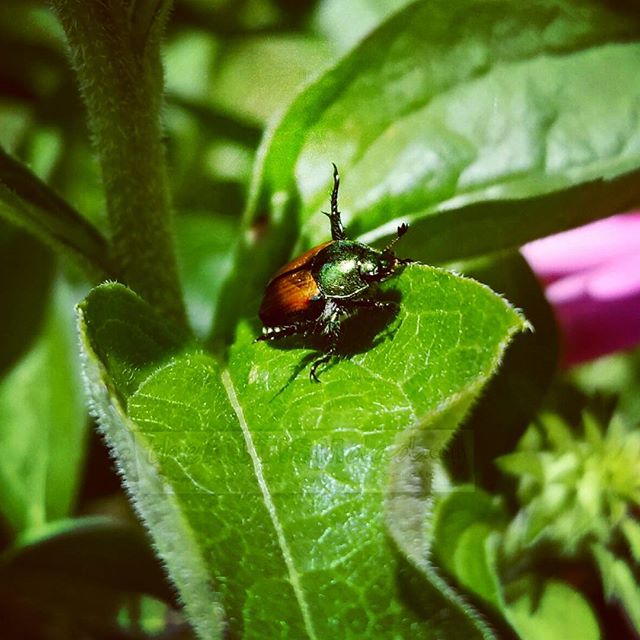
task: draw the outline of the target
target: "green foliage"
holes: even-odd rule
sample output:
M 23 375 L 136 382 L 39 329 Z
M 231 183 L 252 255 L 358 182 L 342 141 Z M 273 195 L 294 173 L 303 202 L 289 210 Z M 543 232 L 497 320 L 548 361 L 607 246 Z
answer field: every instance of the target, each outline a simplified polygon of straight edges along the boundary
M 556 322 L 533 271 L 518 252 L 502 252 L 474 261 L 466 261 L 456 266 L 465 273 L 487 284 L 522 311 L 535 330 L 517 335 L 499 370 L 479 399 L 462 432 L 446 455 L 450 470 L 458 480 L 478 483 L 488 489 L 497 486 L 501 478 L 493 461 L 497 456 L 513 451 L 528 424 L 533 420 L 555 376 L 558 357 L 558 340 Z M 491 439 L 485 436 L 487 425 L 491 425 Z
M 466 0 L 453 3 L 439 0 L 432 2 L 414 2 L 388 20 L 300 94 L 265 137 L 245 221 L 248 226 L 268 217 L 269 229 L 259 235 L 262 259 L 246 264 L 255 251 L 253 235 L 243 239 L 235 264 L 242 269 L 245 296 L 237 296 L 238 280 L 234 278 L 215 332 L 228 336 L 238 314 L 250 308 L 275 262 L 285 259 L 293 247 L 311 246 L 326 236 L 323 220 L 316 212 L 326 204 L 331 161 L 336 162 L 346 177 L 342 206 L 350 232 L 370 242 L 392 234 L 400 220 L 414 224 L 405 246 L 407 252 L 430 263 L 442 263 L 518 246 L 526 241 L 637 205 L 640 146 L 637 135 L 637 85 L 630 90 L 628 79 L 636 75 L 640 21 L 608 9 L 601 3 L 587 0 L 534 2 Z
M 599 572 L 605 599 L 620 603 L 636 631 L 640 630 L 637 582 L 639 529 L 635 517 L 638 506 L 638 460 L 640 452 L 637 428 L 630 432 L 615 418 L 605 431 L 591 414 L 584 414 L 582 433 L 573 431 L 558 415 L 548 414 L 540 418 L 540 426 L 529 430 L 517 451 L 496 460 L 502 470 L 518 478 L 519 510 L 511 520 L 498 499 L 471 487 L 460 487 L 442 499 L 436 506 L 433 529 L 434 548 L 442 565 L 463 586 L 495 607 L 523 639 L 565 637 L 569 629 L 582 628 L 579 637 L 600 637 L 594 615 L 586 601 L 574 588 L 545 576 L 544 567 L 546 562 L 568 563 L 591 557 L 592 566 Z
M 514 567 L 506 562 L 500 570 L 500 555 L 502 550 L 504 525 L 507 521 L 507 515 L 494 498 L 470 486 L 461 486 L 445 496 L 436 507 L 433 528 L 434 550 L 439 560 L 462 586 L 491 605 L 523 640 L 553 640 L 564 637 L 578 637 L 596 640 L 601 637 L 597 620 L 587 601 L 578 591 L 562 581 L 548 579 L 529 573 L 521 573 L 514 578 Z
M 592 415 L 584 414 L 584 433 L 574 434 L 568 425 L 557 415 L 544 415 L 540 417 L 541 431 L 528 434 L 519 450 L 496 460 L 501 469 L 519 479 L 518 494 L 523 508 L 507 535 L 507 553 L 516 556 L 523 549 L 547 542 L 559 545 L 563 553 L 575 555 L 587 545 L 595 543 L 610 544 L 624 520 L 633 518 L 634 509 L 640 504 L 640 480 L 636 471 L 640 458 L 640 434 L 637 430 L 629 431 L 617 420 L 612 421 L 605 432 Z
M 619 602 L 629 617 L 636 631 L 640 631 L 640 589 L 634 571 L 625 558 L 617 557 L 604 546 L 596 544 L 593 548 L 593 553 L 602 577 L 605 596 L 610 602 Z M 634 569 L 637 571 L 637 559 Z
M 597 640 L 601 635 L 596 617 L 582 595 L 563 582 L 551 580 L 544 584 L 540 594 L 533 598 L 530 594 L 541 588 L 534 584 L 525 584 L 525 594 L 510 604 L 506 616 L 522 639 L 529 640 L 552 640 L 565 637 L 578 637 L 590 640 Z
M 514 633 L 525 640 L 597 639 L 616 610 L 640 633 L 637 584 L 640 532 L 637 521 L 638 357 L 621 356 L 574 371 L 569 394 L 559 373 L 557 324 L 536 277 L 516 250 L 522 243 L 640 204 L 640 158 L 640 12 L 623 4 L 596 0 L 447 0 L 339 3 L 334 0 L 183 0 L 172 9 L 166 0 L 54 0 L 55 12 L 19 0 L 7 0 L 0 13 L 0 179 L 0 235 L 3 312 L 0 322 L 0 619 L 15 638 L 152 637 L 176 621 L 174 594 L 140 532 L 109 520 L 76 518 L 77 513 L 111 512 L 113 504 L 100 485 L 101 454 L 91 449 L 86 470 L 85 409 L 80 397 L 70 314 L 76 300 L 89 402 L 137 512 L 196 632 L 202 638 L 356 637 L 485 638 Z M 332 160 L 342 172 L 340 204 L 350 237 L 381 244 L 404 221 L 412 224 L 397 251 L 420 261 L 383 286 L 379 295 L 399 303 L 396 312 L 362 313 L 345 321 L 337 356 L 320 370 L 322 384 L 312 384 L 307 375 L 322 340 L 258 343 L 257 309 L 266 280 L 289 257 L 329 238 L 326 217 Z M 571 427 L 595 390 L 620 395 L 616 427 L 595 411 L 580 430 Z
M 46 313 L 40 335 L 14 368 L 0 382 L 0 444 L 3 454 L 0 460 L 0 510 L 15 532 L 42 528 L 46 522 L 69 515 L 75 498 L 83 456 L 83 447 L 87 419 L 77 360 L 75 356 L 76 343 L 71 314 L 73 299 L 67 287 L 60 283 L 56 287 Z
M 53 258 L 50 252 L 36 240 L 19 230 L 0 223 L 0 282 L 3 288 L 4 308 L 0 318 L 0 375 L 10 368 L 29 346 L 40 330 L 48 301 L 48 294 L 53 278 Z M 25 318 L 24 309 L 29 309 L 29 313 Z
M 91 280 L 102 280 L 113 272 L 109 263 L 107 243 L 100 233 L 66 202 L 44 184 L 32 173 L 0 148 L 0 216 L 17 226 L 25 228 L 54 249 L 76 261 L 87 273 Z
M 384 629 L 429 638 L 441 624 L 466 626 L 478 638 L 483 626 L 465 621 L 464 606 L 449 596 L 459 610 L 451 621 L 421 620 L 397 600 L 394 587 L 396 564 L 384 532 L 385 484 L 391 483 L 387 516 L 396 542 L 423 571 L 426 566 L 425 553 L 411 547 L 424 526 L 407 512 L 408 505 L 426 512 L 430 490 L 416 482 L 444 446 L 502 356 L 510 335 L 524 326 L 523 320 L 500 298 L 478 283 L 425 267 L 411 267 L 398 280 L 403 307 L 379 341 L 370 346 L 381 326 L 369 323 L 355 328 L 346 343 L 351 350 L 358 332 L 366 340 L 348 360 L 337 362 L 325 372 L 323 384 L 310 387 L 306 370 L 311 351 L 277 349 L 253 342 L 254 333 L 243 327 L 225 368 L 190 344 L 172 341 L 159 318 L 124 288 L 109 284 L 93 291 L 80 308 L 87 374 L 100 422 L 116 451 L 131 493 L 184 598 L 194 624 L 203 637 L 212 637 L 222 627 L 222 611 L 212 608 L 214 586 L 233 634 L 281 636 L 281 624 L 297 636 L 328 637 L 336 633 L 354 637 Z
M 38 637 L 79 637 L 86 633 L 102 633 L 112 638 L 118 631 L 114 621 L 120 608 L 132 599 L 132 594 L 144 593 L 169 603 L 173 603 L 173 595 L 142 533 L 132 526 L 114 522 L 110 519 L 94 517 L 60 521 L 43 529 L 36 535 L 23 536 L 15 546 L 0 555 L 0 611 L 5 628 L 31 633 Z

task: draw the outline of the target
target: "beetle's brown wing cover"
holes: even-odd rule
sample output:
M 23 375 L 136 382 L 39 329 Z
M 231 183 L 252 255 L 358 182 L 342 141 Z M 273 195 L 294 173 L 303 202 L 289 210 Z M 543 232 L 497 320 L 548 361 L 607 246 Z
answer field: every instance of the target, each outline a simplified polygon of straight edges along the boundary
M 282 267 L 274 276 L 267 286 L 259 313 L 260 318 L 264 325 L 268 327 L 288 325 L 300 322 L 317 319 L 324 308 L 324 300 L 310 269 L 313 258 L 319 251 L 331 242 L 327 242 L 312 249 Z
M 324 248 L 333 243 L 333 241 L 328 241 L 317 246 L 307 251 L 283 266 L 274 274 L 269 284 L 281 275 L 287 273 L 299 270 L 306 267 L 310 268 L 313 258 Z

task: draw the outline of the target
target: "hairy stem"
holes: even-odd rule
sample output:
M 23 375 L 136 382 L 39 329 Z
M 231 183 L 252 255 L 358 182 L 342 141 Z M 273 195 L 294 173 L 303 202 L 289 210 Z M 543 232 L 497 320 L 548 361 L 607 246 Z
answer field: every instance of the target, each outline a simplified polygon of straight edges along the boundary
M 163 77 L 160 56 L 160 40 L 169 2 L 164 0 L 54 0 L 53 4 L 67 36 L 72 59 L 88 111 L 91 128 L 100 161 L 112 234 L 111 243 L 112 257 L 119 277 L 160 311 L 181 323 L 186 322 L 172 236 L 172 217 L 160 116 L 163 96 Z

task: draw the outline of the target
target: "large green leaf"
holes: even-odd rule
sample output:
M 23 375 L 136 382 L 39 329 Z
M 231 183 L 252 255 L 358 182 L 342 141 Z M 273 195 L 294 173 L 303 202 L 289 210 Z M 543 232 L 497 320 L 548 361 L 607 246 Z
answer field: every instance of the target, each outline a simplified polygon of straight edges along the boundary
M 327 206 L 332 160 L 338 164 L 344 179 L 341 204 L 349 232 L 369 242 L 393 234 L 399 221 L 414 223 L 404 245 L 406 251 L 419 246 L 434 264 L 507 248 L 626 208 L 640 201 L 640 86 L 635 80 L 640 70 L 640 21 L 637 16 L 620 13 L 596 0 L 539 0 L 524 3 L 517 0 L 435 0 L 410 4 L 377 29 L 340 62 L 303 91 L 265 138 L 245 222 L 258 225 L 262 233 L 246 236 L 238 252 L 244 295 L 235 280 L 229 285 L 227 306 L 218 321 L 217 333 L 227 334 L 236 316 L 250 307 L 269 272 L 290 253 L 293 244 L 300 248 L 326 238 L 326 220 L 317 212 Z M 258 236 L 261 256 L 255 259 Z
M 73 296 L 66 286 L 58 282 L 46 316 L 42 333 L 23 357 L 0 382 L 0 448 L 3 454 L 0 458 L 0 510 L 16 532 L 42 527 L 48 521 L 67 516 L 73 505 L 84 455 L 84 442 L 87 420 L 76 353 L 76 338 L 72 319 Z
M 217 636 L 227 624 L 230 636 L 320 638 L 375 636 L 473 638 L 492 636 L 486 627 L 428 567 L 425 528 L 431 466 L 497 365 L 512 334 L 523 327 L 524 321 L 504 300 L 482 285 L 441 270 L 417 266 L 408 268 L 387 293 L 403 298 L 397 315 L 353 319 L 341 348 L 345 357 L 322 371 L 322 385 L 309 382 L 307 368 L 314 351 L 254 342 L 255 332 L 243 325 L 226 368 L 170 329 L 141 301 L 120 285 L 104 285 L 94 290 L 80 307 L 80 322 L 89 391 L 102 427 L 117 457 L 130 492 L 184 600 L 189 615 L 203 639 Z M 428 595 L 426 607 L 415 607 L 416 586 Z

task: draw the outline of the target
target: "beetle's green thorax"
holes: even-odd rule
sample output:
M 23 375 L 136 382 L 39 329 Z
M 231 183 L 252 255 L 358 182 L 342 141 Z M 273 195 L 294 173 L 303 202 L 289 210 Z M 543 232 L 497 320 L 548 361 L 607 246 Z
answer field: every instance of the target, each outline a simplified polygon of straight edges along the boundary
M 395 269 L 397 262 L 393 254 L 384 253 L 358 242 L 346 240 L 334 242 L 322 250 L 315 256 L 313 268 L 313 275 L 320 289 L 326 296 L 336 298 L 349 298 L 354 297 L 365 290 L 374 282 L 381 281 L 390 275 Z

